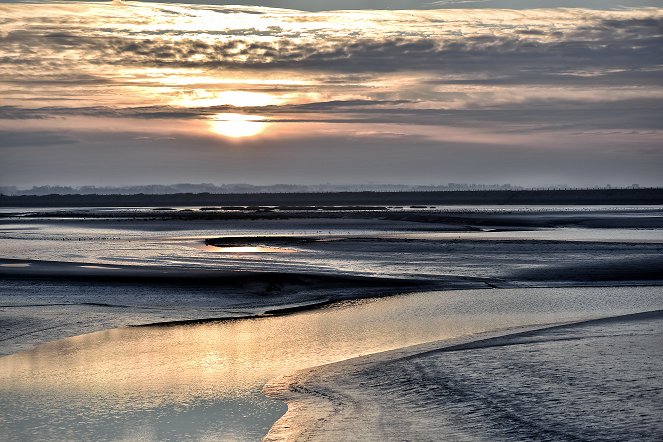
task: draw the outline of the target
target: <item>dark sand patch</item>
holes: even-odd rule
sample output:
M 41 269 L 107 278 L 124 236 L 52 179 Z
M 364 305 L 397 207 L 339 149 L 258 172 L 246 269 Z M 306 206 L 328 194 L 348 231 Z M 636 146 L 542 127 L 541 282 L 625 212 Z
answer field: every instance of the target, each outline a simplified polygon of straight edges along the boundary
M 185 285 L 199 287 L 244 287 L 248 284 L 273 284 L 283 286 L 323 286 L 327 288 L 340 287 L 411 287 L 419 285 L 432 285 L 432 281 L 415 278 L 388 278 L 334 274 L 292 273 L 205 269 L 195 269 L 179 267 L 111 265 L 56 261 L 15 260 L 0 259 L 0 264 L 8 264 L 0 268 L 0 279 L 84 282 L 125 283 L 136 284 L 166 284 L 172 286 L 180 286 Z

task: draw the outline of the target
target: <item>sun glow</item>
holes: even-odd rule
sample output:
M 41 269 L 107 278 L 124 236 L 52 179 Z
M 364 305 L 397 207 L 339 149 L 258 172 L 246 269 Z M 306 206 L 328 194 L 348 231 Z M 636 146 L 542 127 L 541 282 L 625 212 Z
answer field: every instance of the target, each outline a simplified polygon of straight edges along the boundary
M 282 100 L 271 94 L 260 92 L 234 91 L 224 91 L 220 92 L 200 90 L 196 90 L 183 97 L 175 100 L 174 104 L 190 107 L 206 107 L 227 105 L 237 107 L 258 107 L 281 104 Z
M 230 138 L 242 138 L 255 136 L 264 131 L 268 124 L 264 122 L 263 117 L 249 115 L 229 113 L 223 113 L 216 115 L 210 123 L 210 130 L 215 133 Z

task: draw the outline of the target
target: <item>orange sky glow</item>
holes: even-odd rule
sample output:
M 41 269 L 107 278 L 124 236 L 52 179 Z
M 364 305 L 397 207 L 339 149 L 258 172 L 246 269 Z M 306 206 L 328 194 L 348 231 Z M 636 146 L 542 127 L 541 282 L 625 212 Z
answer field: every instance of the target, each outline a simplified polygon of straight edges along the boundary
M 534 174 L 543 182 L 603 182 L 610 178 L 654 184 L 662 180 L 654 169 L 663 166 L 662 139 L 660 28 L 663 10 L 655 8 L 620 10 L 560 9 L 508 10 L 504 9 L 382 10 L 308 12 L 252 6 L 240 7 L 146 3 L 1 4 L 0 131 L 4 132 L 2 185 L 65 181 L 79 160 L 79 168 L 95 167 L 82 160 L 90 151 L 103 152 L 115 148 L 116 165 L 133 162 L 123 181 L 144 181 L 150 160 L 181 156 L 181 175 L 173 176 L 169 166 L 150 180 L 225 181 L 239 180 L 250 159 L 232 154 L 238 143 L 250 145 L 254 163 L 278 142 L 283 161 L 297 170 L 316 168 L 296 180 L 428 182 L 503 180 L 532 184 Z M 278 182 L 294 178 L 288 167 L 248 179 Z M 573 163 L 591 160 L 591 166 L 583 174 Z M 339 172 L 340 158 L 356 165 Z

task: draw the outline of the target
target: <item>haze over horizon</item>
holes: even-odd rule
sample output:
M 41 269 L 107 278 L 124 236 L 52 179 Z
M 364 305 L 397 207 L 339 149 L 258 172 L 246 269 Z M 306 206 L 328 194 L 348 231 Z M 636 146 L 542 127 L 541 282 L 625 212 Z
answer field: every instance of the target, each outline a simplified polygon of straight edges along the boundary
M 534 0 L 438 1 L 311 1 L 236 1 L 232 7 L 209 1 L 169 2 L 0 2 L 0 152 L 0 186 L 72 185 L 119 186 L 189 182 L 311 185 L 321 183 L 384 183 L 388 184 L 503 183 L 526 187 L 663 185 L 663 9 L 657 1 Z

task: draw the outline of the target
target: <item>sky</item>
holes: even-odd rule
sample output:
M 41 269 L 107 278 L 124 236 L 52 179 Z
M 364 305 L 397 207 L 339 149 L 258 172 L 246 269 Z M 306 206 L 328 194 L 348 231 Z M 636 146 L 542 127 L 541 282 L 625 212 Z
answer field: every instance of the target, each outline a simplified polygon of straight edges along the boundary
M 190 182 L 273 184 L 362 183 L 439 184 L 449 183 L 506 183 L 525 186 L 663 185 L 663 9 L 660 1 L 509 0 L 420 2 L 416 1 L 313 1 L 236 1 L 234 6 L 201 1 L 182 3 L 130 2 L 0 2 L 0 186 L 73 185 L 123 185 Z

